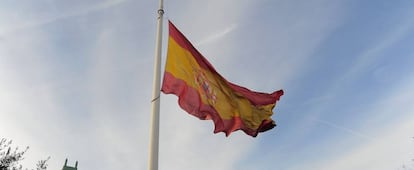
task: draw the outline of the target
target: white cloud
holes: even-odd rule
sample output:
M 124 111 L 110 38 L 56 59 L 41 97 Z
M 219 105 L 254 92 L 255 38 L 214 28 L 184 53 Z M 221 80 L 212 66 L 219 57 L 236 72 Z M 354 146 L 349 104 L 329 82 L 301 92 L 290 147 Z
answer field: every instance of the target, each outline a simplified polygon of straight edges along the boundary
M 34 16 L 32 20 L 22 21 L 28 18 L 18 17 L 17 21 L 8 24 L 0 20 L 0 134 L 14 140 L 19 147 L 29 145 L 32 149 L 29 150 L 25 165 L 34 165 L 35 161 L 50 155 L 50 169 L 59 169 L 67 156 L 71 164 L 77 159 L 82 169 L 145 169 L 147 164 L 151 82 L 153 49 L 151 47 L 155 34 L 147 37 L 148 32 L 146 22 L 132 21 L 130 17 L 121 16 L 123 12 L 106 13 L 102 17 L 108 17 L 96 23 L 95 29 L 83 34 L 96 35 L 96 39 L 91 38 L 87 49 L 76 49 L 89 58 L 72 65 L 67 65 L 49 53 L 60 49 L 54 49 L 55 42 L 49 39 L 53 32 L 43 32 L 42 29 L 31 29 L 35 27 L 46 26 L 57 21 L 65 22 L 66 18 L 86 16 L 94 12 L 107 9 L 125 2 L 124 0 L 106 1 L 95 5 L 80 5 L 82 8 L 74 8 L 58 15 Z M 227 138 L 223 134 L 213 134 L 213 126 L 211 121 L 200 121 L 184 112 L 177 105 L 177 97 L 161 95 L 160 169 L 236 169 L 239 160 L 247 157 L 253 149 L 257 149 L 259 140 L 252 138 L 239 131 Z M 166 1 L 166 13 L 192 42 L 198 42 L 198 47 L 214 65 L 225 74 L 231 74 L 231 70 L 239 74 L 232 74 L 232 79 L 247 81 L 242 85 L 257 84 L 251 87 L 265 88 L 261 83 L 244 75 L 257 68 L 235 68 L 233 61 L 238 59 L 237 52 L 242 44 L 236 36 L 244 34 L 246 30 L 242 27 L 249 16 L 257 14 L 259 6 L 266 3 L 246 0 L 233 1 Z M 311 59 L 309 57 L 327 36 L 338 26 L 343 15 L 340 3 L 330 4 L 329 8 L 312 8 L 304 5 L 295 15 L 283 10 L 296 9 L 296 4 L 280 6 L 274 11 L 282 10 L 285 15 L 275 16 L 278 31 L 265 29 L 274 39 L 265 45 L 282 49 L 272 54 L 277 57 L 270 61 L 279 63 L 277 71 L 272 72 L 276 78 L 271 80 L 270 86 L 285 84 L 304 70 L 302 68 Z M 370 134 L 358 132 L 358 129 L 350 129 L 327 122 L 325 124 L 363 138 L 371 138 Z M 363 155 L 387 144 L 379 144 L 368 151 L 357 151 L 343 156 L 345 160 L 351 160 L 351 155 Z M 78 69 L 78 64 L 85 64 L 86 70 L 76 70 L 85 77 L 66 77 L 65 73 Z M 125 34 L 120 23 L 138 29 Z M 59 65 L 70 67 L 68 70 L 56 72 Z M 322 6 L 327 1 L 319 1 L 311 7 Z M 154 19 L 152 23 L 155 25 L 155 10 L 153 18 L 149 14 L 142 18 Z M 387 135 L 386 140 L 403 136 L 403 129 L 398 137 Z M 331 166 L 340 166 L 341 162 L 335 162 Z M 295 21 L 295 23 L 283 23 L 278 21 Z M 411 126 L 401 126 L 398 129 L 411 128 Z M 7 16 L 0 11 L 0 16 Z M 312 30 L 306 26 L 313 25 Z M 156 10 L 156 3 L 152 4 Z
M 54 56 L 59 49 L 54 49 L 56 45 L 53 33 L 42 29 L 31 29 L 33 28 L 71 17 L 80 16 L 98 10 L 106 9 L 123 1 L 112 1 L 108 3 L 99 4 L 93 7 L 46 18 L 37 19 L 35 15 L 33 20 L 3 26 L 10 29 L 2 32 L 5 38 L 0 41 L 0 82 L 0 91 L 3 95 L 0 95 L 0 137 L 5 137 L 13 140 L 17 147 L 31 146 L 23 163 L 27 168 L 35 167 L 36 161 L 51 156 L 49 163 L 51 169 L 58 169 L 62 167 L 65 158 L 69 158 L 69 162 L 80 161 L 79 166 L 88 169 L 118 169 L 131 169 L 130 166 L 140 166 L 135 164 L 135 158 L 129 155 L 137 155 L 140 147 L 135 147 L 139 135 L 138 126 L 123 126 L 120 122 L 129 118 L 133 121 L 138 117 L 125 114 L 125 109 L 119 109 L 119 102 L 113 105 L 114 101 L 119 101 L 116 90 L 126 86 L 115 83 L 119 74 L 112 69 L 117 62 L 113 62 L 119 54 L 120 45 L 115 47 L 111 42 L 112 37 L 104 36 L 101 40 L 105 44 L 98 44 L 96 51 L 102 51 L 98 55 L 106 60 L 91 58 L 92 63 L 98 63 L 97 71 L 92 73 L 91 81 L 78 77 L 71 77 L 72 73 L 78 71 L 79 67 L 73 67 L 68 70 L 63 69 L 58 66 L 71 66 L 63 61 L 72 55 L 57 53 L 58 56 Z M 129 60 L 129 64 L 123 64 L 122 73 L 133 67 L 134 60 Z M 132 107 L 129 111 L 135 114 L 139 113 L 137 107 Z M 95 83 L 92 88 L 88 89 L 88 83 Z M 76 49 L 88 52 L 95 49 Z M 147 146 L 140 144 L 143 149 Z M 13 34 L 18 30 L 20 34 Z M 110 55 L 104 53 L 110 51 Z M 145 167 L 143 162 L 141 167 Z
M 59 115 L 67 113 L 57 101 L 57 87 L 55 82 L 50 79 L 52 76 L 51 68 L 47 60 L 42 56 L 43 52 L 47 50 L 49 42 L 46 35 L 41 32 L 27 32 L 26 34 L 20 35 L 10 39 L 0 42 L 0 80 L 2 83 L 0 85 L 0 120 L 0 137 L 4 137 L 13 140 L 15 144 L 21 148 L 27 145 L 31 147 L 28 152 L 24 161 L 26 166 L 34 166 L 37 160 L 44 159 L 54 152 L 63 152 L 65 146 L 63 142 L 56 142 L 55 138 L 60 139 L 64 136 L 65 128 L 67 122 Z

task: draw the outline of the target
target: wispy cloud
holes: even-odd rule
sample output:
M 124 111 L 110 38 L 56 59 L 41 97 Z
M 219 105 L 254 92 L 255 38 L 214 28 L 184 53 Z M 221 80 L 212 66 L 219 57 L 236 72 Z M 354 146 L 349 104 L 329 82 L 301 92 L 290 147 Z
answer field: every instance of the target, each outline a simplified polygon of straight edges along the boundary
M 237 25 L 235 24 L 233 24 L 229 26 L 221 31 L 213 33 L 213 34 L 206 38 L 196 43 L 194 44 L 198 46 L 199 46 L 207 44 L 212 43 L 219 40 L 221 38 L 232 32 L 233 30 L 237 28 Z
M 381 41 L 375 44 L 370 48 L 366 49 L 365 51 L 360 54 L 354 62 L 353 66 L 348 69 L 338 80 L 337 86 L 335 88 L 342 85 L 344 81 L 348 81 L 359 76 L 355 76 L 358 75 L 362 71 L 367 69 L 370 65 L 374 64 L 374 61 L 378 58 L 380 54 L 399 41 L 403 38 L 408 34 L 409 34 L 414 26 L 414 20 L 411 14 L 401 17 L 401 23 L 391 31 L 387 35 L 383 35 L 383 37 Z
M 9 28 L 0 32 L 0 38 L 2 37 L 6 37 L 11 34 L 15 32 L 26 30 L 38 27 L 44 25 L 59 21 L 73 17 L 77 17 L 85 15 L 87 15 L 90 13 L 107 9 L 123 3 L 124 2 L 129 1 L 127 0 L 107 0 L 107 1 L 97 4 L 94 6 L 89 7 L 82 9 L 65 13 L 58 13 L 58 15 L 52 15 L 49 17 L 36 20 L 28 21 L 23 21 L 19 23 L 21 24 L 11 25 L 7 25 L 6 28 Z
M 358 79 L 361 73 L 368 70 L 370 65 L 375 64 L 375 61 L 379 60 L 379 54 L 383 53 L 389 48 L 400 40 L 405 37 L 405 35 L 409 34 L 414 25 L 414 21 L 410 14 L 401 18 L 401 25 L 392 30 L 387 33 L 389 34 L 383 35 L 380 42 L 373 43 L 371 47 L 366 49 L 359 54 L 355 59 L 352 66 L 348 67 L 345 71 L 336 78 L 333 85 L 326 89 L 320 96 L 324 96 L 323 98 L 327 99 L 317 107 L 312 110 L 312 116 L 310 116 L 308 121 L 318 120 L 321 115 L 325 109 L 329 108 L 333 103 L 338 102 L 337 100 L 332 100 L 334 94 L 341 94 L 349 88 L 343 85 L 349 82 L 353 82 Z
M 388 129 L 383 129 L 388 133 L 384 134 L 376 134 L 376 140 L 371 141 L 352 149 L 349 153 L 341 156 L 336 156 L 331 159 L 328 159 L 314 169 L 336 169 L 340 170 L 357 169 L 372 169 L 381 170 L 396 169 L 400 167 L 411 160 L 413 155 L 412 148 L 413 144 L 412 137 L 414 129 L 414 117 L 407 117 L 406 121 L 405 121 L 396 125 L 388 126 Z M 414 112 L 414 109 L 411 109 L 406 111 Z
M 385 96 L 376 102 L 371 109 L 367 111 L 372 115 L 376 115 L 369 120 L 366 120 L 366 124 L 370 124 L 370 126 L 365 126 L 364 131 L 371 134 L 368 136 L 355 130 L 338 126 L 329 122 L 317 120 L 336 129 L 346 131 L 356 136 L 368 139 L 354 147 L 347 152 L 340 154 L 337 153 L 329 159 L 321 161 L 309 166 L 316 167 L 315 169 L 376 169 L 381 170 L 396 169 L 412 159 L 414 152 L 411 150 L 414 144 L 412 138 L 414 134 L 414 118 L 412 114 L 414 112 L 414 108 L 410 102 L 414 99 L 414 95 L 411 89 L 414 85 L 414 79 L 409 79 L 398 85 L 398 90 L 391 94 Z M 392 115 L 393 119 L 381 120 L 387 117 L 386 115 Z
M 140 22 L 132 22 L 126 16 L 132 8 L 124 8 L 126 0 L 112 0 L 89 6 L 80 4 L 78 8 L 62 8 L 64 12 L 56 15 L 45 12 L 26 21 L 20 20 L 11 24 L 2 25 L 0 41 L 0 135 L 13 139 L 20 146 L 31 145 L 25 164 L 31 165 L 45 156 L 51 156 L 50 169 L 59 169 L 67 156 L 71 162 L 78 160 L 81 168 L 106 170 L 121 169 L 145 169 L 147 162 L 152 62 L 154 37 L 146 35 L 156 32 L 151 27 Z M 172 14 L 180 29 L 203 50 L 205 50 L 210 61 L 226 74 L 233 70 L 232 79 L 244 80 L 255 88 L 266 88 L 264 84 L 273 87 L 290 82 L 301 84 L 296 78 L 303 74 L 314 53 L 320 46 L 342 23 L 345 14 L 343 3 L 322 0 L 307 2 L 278 1 L 276 5 L 271 1 L 234 0 L 230 1 L 202 1 L 179 0 L 166 2 L 167 14 Z M 320 141 L 311 138 L 302 151 L 291 144 L 297 142 L 294 137 L 307 130 L 308 126 L 300 126 L 296 119 L 283 122 L 281 127 L 261 137 L 252 138 L 238 131 L 227 138 L 222 134 L 213 134 L 213 122 L 202 121 L 187 114 L 179 108 L 176 97 L 172 95 L 161 95 L 160 169 L 249 169 L 268 169 L 275 166 L 275 157 L 284 157 L 276 164 L 283 164 L 287 154 L 282 151 L 296 154 L 315 145 Z M 400 121 L 391 121 L 382 130 L 386 133 L 377 133 L 376 129 L 363 129 L 359 127 L 344 126 L 319 115 L 329 104 L 342 101 L 331 95 L 343 89 L 332 87 L 316 98 L 304 103 L 308 106 L 319 106 L 309 111 L 313 114 L 306 121 L 348 134 L 362 142 L 355 148 L 346 148 L 349 152 L 323 155 L 321 159 L 311 164 L 306 164 L 306 169 L 311 165 L 324 169 L 340 167 L 365 167 L 364 159 L 373 155 L 372 160 L 386 162 L 388 153 L 404 155 L 391 159 L 395 165 L 407 155 L 404 149 L 406 135 L 413 131 L 414 118 L 408 114 L 394 114 Z M 391 112 L 414 112 L 411 106 L 413 82 L 398 82 L 407 86 L 394 85 L 398 92 L 385 94 L 375 105 L 390 106 L 375 109 L 367 108 L 373 118 L 360 121 L 375 126 Z M 412 29 L 411 21 L 401 26 L 364 51 L 342 79 L 353 79 L 381 53 L 407 35 L 407 31 Z M 45 29 L 32 29 L 55 22 L 64 23 L 74 17 L 85 17 L 92 13 L 104 18 L 91 29 L 73 29 L 44 32 Z M 72 43 L 86 43 L 75 48 L 78 53 L 71 55 L 65 39 L 58 33 L 83 30 L 82 35 L 91 35 L 86 42 L 82 38 L 72 37 Z M 113 7 L 119 7 L 119 11 L 107 15 L 97 11 L 108 10 Z M 247 76 L 252 70 L 264 72 L 263 76 Z M 243 42 L 246 31 L 255 31 L 249 40 Z M 337 147 L 337 141 L 327 141 L 329 149 Z M 237 54 L 250 52 L 246 61 Z M 275 141 L 280 143 L 278 152 L 273 152 Z M 154 19 L 155 11 L 142 18 Z M 71 64 L 75 55 L 82 59 Z M 289 126 L 299 132 L 289 133 Z M 262 10 L 270 4 L 273 10 Z M 240 52 L 242 44 L 249 47 Z M 56 45 L 56 41 L 64 41 L 63 45 Z M 72 77 L 67 77 L 75 71 L 79 73 Z M 294 106 L 302 101 L 291 101 Z M 248 22 L 257 20 L 257 26 Z M 253 61 L 259 66 L 251 68 Z M 244 159 L 257 159 L 254 161 L 241 161 Z M 286 99 L 294 93 L 287 92 Z M 256 81 L 268 79 L 272 75 L 268 82 Z M 235 66 L 235 61 L 240 61 L 240 65 Z M 256 44 L 256 38 L 263 40 Z M 306 88 L 304 83 L 298 88 Z M 59 66 L 68 67 L 62 70 Z M 26 33 L 22 37 L 18 33 Z

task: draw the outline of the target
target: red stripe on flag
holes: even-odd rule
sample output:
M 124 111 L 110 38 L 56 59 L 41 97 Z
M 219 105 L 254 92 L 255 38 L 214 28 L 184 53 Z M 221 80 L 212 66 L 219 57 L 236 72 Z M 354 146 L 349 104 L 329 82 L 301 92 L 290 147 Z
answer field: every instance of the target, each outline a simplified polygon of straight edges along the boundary
M 255 92 L 250 90 L 246 88 L 232 83 L 228 81 L 218 73 L 212 65 L 208 61 L 191 43 L 174 25 L 170 20 L 169 23 L 169 35 L 183 48 L 189 51 L 200 66 L 201 67 L 217 75 L 221 79 L 228 84 L 230 88 L 246 97 L 253 105 L 258 106 L 272 104 L 279 100 L 282 95 L 284 94 L 283 90 L 279 90 L 274 92 L 270 94 L 266 93 Z
M 263 132 L 267 130 L 272 129 L 275 125 L 272 120 L 264 120 L 258 129 L 254 130 L 246 127 L 240 117 L 234 117 L 231 119 L 226 120 L 221 118 L 217 111 L 209 105 L 202 103 L 201 98 L 197 90 L 187 85 L 185 81 L 176 78 L 171 74 L 169 72 L 165 72 L 164 75 L 162 91 L 166 94 L 174 94 L 178 96 L 179 104 L 181 108 L 190 114 L 195 116 L 202 120 L 212 119 L 214 123 L 215 127 L 214 133 L 224 132 L 228 136 L 232 132 L 238 130 L 242 130 L 247 134 L 251 136 L 256 137 L 259 132 Z
M 246 98 L 254 105 L 258 106 L 262 105 L 266 105 L 276 103 L 284 93 L 284 91 L 283 90 L 279 90 L 272 93 L 271 94 L 258 92 L 252 91 L 246 88 L 232 83 L 228 81 L 227 80 L 227 84 L 234 90 L 239 93 L 240 93 Z

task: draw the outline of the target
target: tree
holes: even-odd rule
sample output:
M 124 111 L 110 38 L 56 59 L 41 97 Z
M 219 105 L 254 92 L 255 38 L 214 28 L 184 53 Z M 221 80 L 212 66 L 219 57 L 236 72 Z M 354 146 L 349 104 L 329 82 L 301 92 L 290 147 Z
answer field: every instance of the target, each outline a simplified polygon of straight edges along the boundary
M 23 150 L 20 151 L 18 147 L 14 148 L 14 150 L 11 146 L 12 142 L 12 140 L 8 140 L 3 138 L 0 141 L 0 170 L 22 170 L 23 168 L 21 164 L 18 163 L 25 158 L 22 156 L 26 153 L 29 148 L 30 147 L 27 147 Z M 47 168 L 47 162 L 50 158 L 51 157 L 47 158 L 48 159 L 38 161 L 37 165 L 36 166 L 36 170 L 46 170 Z
M 414 170 L 414 166 L 411 166 L 404 164 L 401 166 L 402 167 L 398 169 L 407 170 Z M 411 160 L 411 165 L 414 165 L 413 162 L 414 162 L 414 158 L 412 159 Z M 411 138 L 414 139 L 414 137 Z

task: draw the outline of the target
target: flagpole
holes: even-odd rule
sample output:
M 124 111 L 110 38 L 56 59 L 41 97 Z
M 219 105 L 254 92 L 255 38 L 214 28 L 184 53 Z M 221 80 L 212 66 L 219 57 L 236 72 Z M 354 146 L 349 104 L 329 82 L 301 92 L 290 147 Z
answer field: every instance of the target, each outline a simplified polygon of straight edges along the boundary
M 158 163 L 159 141 L 159 126 L 160 94 L 160 68 L 161 64 L 162 42 L 162 34 L 163 16 L 164 12 L 163 7 L 163 0 L 159 0 L 159 5 L 157 23 L 156 47 L 155 49 L 154 68 L 153 89 L 152 102 L 152 106 L 151 125 L 150 130 L 149 153 L 149 160 L 148 170 L 158 170 Z

